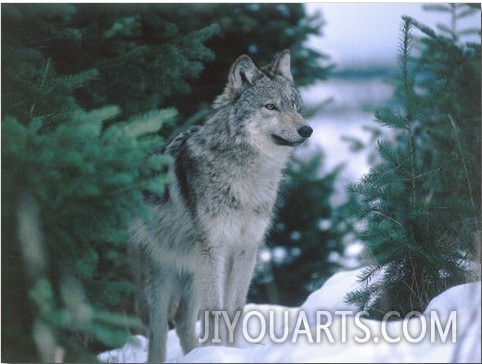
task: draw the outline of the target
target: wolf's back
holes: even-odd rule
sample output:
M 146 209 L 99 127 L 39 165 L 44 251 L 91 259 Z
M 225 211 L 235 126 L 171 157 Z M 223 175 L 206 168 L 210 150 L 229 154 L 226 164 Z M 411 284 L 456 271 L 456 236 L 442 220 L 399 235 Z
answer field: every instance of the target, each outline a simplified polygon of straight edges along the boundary
M 191 136 L 199 131 L 200 127 L 198 126 L 192 126 L 191 128 L 175 137 L 167 146 L 165 150 L 166 154 L 167 153 L 176 159 L 177 158 L 178 158 L 186 142 Z

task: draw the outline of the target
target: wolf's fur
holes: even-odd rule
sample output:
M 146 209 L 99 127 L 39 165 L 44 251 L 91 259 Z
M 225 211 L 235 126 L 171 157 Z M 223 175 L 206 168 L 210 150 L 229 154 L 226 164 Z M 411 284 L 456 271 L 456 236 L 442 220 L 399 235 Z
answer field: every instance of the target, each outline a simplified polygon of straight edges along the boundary
M 232 319 L 236 310 L 243 310 L 258 251 L 270 222 L 282 172 L 294 146 L 301 144 L 312 132 L 300 114 L 301 98 L 293 83 L 290 67 L 290 53 L 284 50 L 269 66 L 259 70 L 247 55 L 240 56 L 231 67 L 225 91 L 214 102 L 212 115 L 202 127 L 193 127 L 173 140 L 165 151 L 174 158 L 173 171 L 177 177 L 177 183 L 170 185 L 163 199 L 153 204 L 154 221 L 148 225 L 139 220 L 132 223 L 129 229 L 129 253 L 139 289 L 139 309 L 148 323 L 149 349 L 149 362 L 164 361 L 168 322 L 173 322 L 185 353 L 197 346 L 195 324 L 200 308 L 202 319 L 205 311 L 226 310 Z M 227 332 L 221 332 L 222 343 L 227 344 Z M 213 322 L 210 322 L 210 339 L 213 338 Z

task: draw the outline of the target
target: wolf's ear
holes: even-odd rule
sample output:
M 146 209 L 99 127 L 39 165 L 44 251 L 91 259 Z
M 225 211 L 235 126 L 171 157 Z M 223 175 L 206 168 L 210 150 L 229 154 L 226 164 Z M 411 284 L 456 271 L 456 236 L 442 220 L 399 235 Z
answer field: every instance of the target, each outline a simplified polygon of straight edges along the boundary
M 228 77 L 228 81 L 223 93 L 216 98 L 213 104 L 213 108 L 219 108 L 230 104 L 249 87 L 254 84 L 255 81 L 264 75 L 255 65 L 249 56 L 245 55 L 240 55 L 236 60 L 231 67 Z
M 272 74 L 278 74 L 290 81 L 294 81 L 291 72 L 291 58 L 289 50 L 285 50 L 280 52 L 270 64 L 265 67 L 266 71 Z
M 250 85 L 252 85 L 256 79 L 257 79 L 262 75 L 259 69 L 255 65 L 249 56 L 245 55 L 242 55 L 235 61 L 231 68 L 228 79 L 228 87 L 234 92 L 239 94 L 246 86 L 246 82 Z

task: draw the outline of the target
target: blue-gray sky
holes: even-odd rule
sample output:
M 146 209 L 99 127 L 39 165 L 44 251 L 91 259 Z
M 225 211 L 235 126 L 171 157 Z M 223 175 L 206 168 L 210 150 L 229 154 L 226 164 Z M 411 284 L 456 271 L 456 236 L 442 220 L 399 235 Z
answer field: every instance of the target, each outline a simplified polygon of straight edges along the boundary
M 313 37 L 310 41 L 311 46 L 329 54 L 333 60 L 341 67 L 356 64 L 381 64 L 394 63 L 398 46 L 399 32 L 402 15 L 408 15 L 433 28 L 438 23 L 450 24 L 450 14 L 422 10 L 422 3 L 328 3 L 305 3 L 308 14 L 320 9 L 327 24 L 323 28 L 323 37 Z M 462 25 L 469 25 L 480 29 L 481 25 L 480 13 L 465 19 Z

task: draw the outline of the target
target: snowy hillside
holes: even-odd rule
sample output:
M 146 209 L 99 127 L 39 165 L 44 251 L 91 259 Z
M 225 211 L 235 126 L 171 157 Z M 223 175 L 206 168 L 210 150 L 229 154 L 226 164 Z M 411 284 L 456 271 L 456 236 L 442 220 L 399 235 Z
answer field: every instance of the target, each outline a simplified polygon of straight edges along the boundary
M 200 347 L 183 357 L 175 331 L 171 330 L 168 337 L 167 361 L 183 363 L 196 362 L 339 362 L 481 362 L 481 284 L 477 282 L 454 287 L 434 298 L 423 313 L 414 313 L 409 320 L 381 322 L 358 317 L 356 309 L 343 302 L 344 294 L 358 287 L 357 276 L 361 270 L 337 273 L 318 290 L 311 294 L 300 308 L 292 308 L 270 305 L 246 305 L 245 312 L 248 317 L 243 335 L 246 339 L 238 348 L 226 347 Z M 123 348 L 103 353 L 97 357 L 102 362 L 145 362 L 147 358 L 147 340 L 139 335 L 130 338 Z

